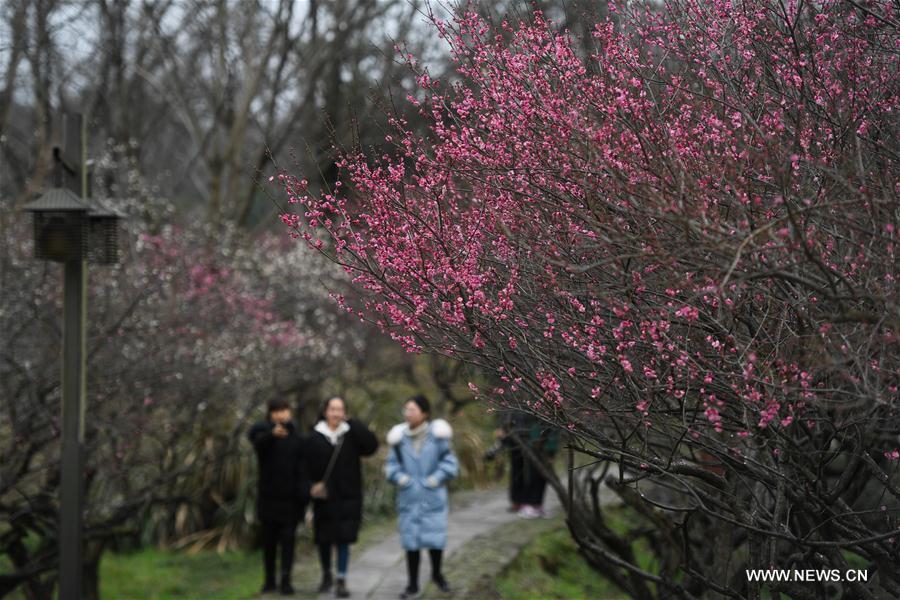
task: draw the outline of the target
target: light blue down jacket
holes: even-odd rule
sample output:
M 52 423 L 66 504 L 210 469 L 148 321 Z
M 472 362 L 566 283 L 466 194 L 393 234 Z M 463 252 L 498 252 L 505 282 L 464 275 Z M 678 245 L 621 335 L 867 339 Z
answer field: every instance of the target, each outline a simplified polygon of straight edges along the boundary
M 399 516 L 399 531 L 402 545 L 405 550 L 415 550 L 425 548 L 443 549 L 447 539 L 448 504 L 447 482 L 458 475 L 458 462 L 450 447 L 452 428 L 445 420 L 438 419 L 431 422 L 418 453 L 414 450 L 407 424 L 401 424 L 392 428 L 387 437 L 390 448 L 385 470 L 388 481 L 398 486 L 396 503 Z

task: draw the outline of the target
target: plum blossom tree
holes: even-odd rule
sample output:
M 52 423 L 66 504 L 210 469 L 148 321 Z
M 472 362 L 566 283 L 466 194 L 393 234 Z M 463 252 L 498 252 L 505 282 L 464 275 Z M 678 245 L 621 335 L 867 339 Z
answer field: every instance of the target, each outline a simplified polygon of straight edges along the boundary
M 413 55 L 399 49 L 417 75 L 418 91 L 407 98 L 431 122 L 427 134 L 416 134 L 401 117 L 392 118 L 389 155 L 351 148 L 341 162 L 342 176 L 332 189 L 313 194 L 299 175 L 278 175 L 289 206 L 281 218 L 297 237 L 341 263 L 364 295 L 359 303 L 338 298 L 346 310 L 376 322 L 409 350 L 439 353 L 479 366 L 495 383 L 472 389 L 490 405 L 526 411 L 571 434 L 572 445 L 593 460 L 617 463 L 618 475 L 604 480 L 643 520 L 626 536 L 612 531 L 597 500 L 598 479 L 585 475 L 565 502 L 573 535 L 587 559 L 633 597 L 760 597 L 761 583 L 747 580 L 746 569 L 866 568 L 868 582 L 771 582 L 768 589 L 805 599 L 842 589 L 847 598 L 900 595 L 900 306 L 897 291 L 898 192 L 896 7 L 886 2 L 669 0 L 657 4 L 617 3 L 584 40 L 558 29 L 538 12 L 528 20 L 491 22 L 470 12 L 432 25 L 451 48 L 459 79 L 435 81 Z M 638 565 L 636 544 L 647 544 L 658 560 L 654 571 Z

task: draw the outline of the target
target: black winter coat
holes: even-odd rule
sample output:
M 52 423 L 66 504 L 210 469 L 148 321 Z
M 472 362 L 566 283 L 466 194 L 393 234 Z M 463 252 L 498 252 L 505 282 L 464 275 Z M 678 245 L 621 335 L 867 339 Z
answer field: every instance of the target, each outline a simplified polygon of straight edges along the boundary
M 308 502 L 310 485 L 304 454 L 305 444 L 292 422 L 287 424 L 288 435 L 280 438 L 273 434 L 274 424 L 269 421 L 256 423 L 249 431 L 248 436 L 256 451 L 259 469 L 258 478 L 257 514 L 261 522 L 294 523 L 303 517 Z
M 344 439 L 326 485 L 328 499 L 313 499 L 314 517 L 314 537 L 316 543 L 356 543 L 362 517 L 363 495 L 361 457 L 372 455 L 378 449 L 378 439 L 365 425 L 351 418 L 348 422 L 349 430 L 343 435 Z M 321 433 L 314 431 L 309 436 L 307 452 L 310 480 L 317 483 L 323 478 L 332 454 L 336 447 Z

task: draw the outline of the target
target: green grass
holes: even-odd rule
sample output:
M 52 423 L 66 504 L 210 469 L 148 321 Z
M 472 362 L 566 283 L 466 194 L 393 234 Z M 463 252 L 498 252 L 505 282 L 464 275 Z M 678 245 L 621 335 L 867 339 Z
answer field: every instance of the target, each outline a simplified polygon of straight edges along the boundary
M 591 568 L 578 553 L 575 545 L 566 529 L 560 528 L 540 536 L 527 546 L 504 573 L 494 582 L 497 596 L 506 600 L 557 599 L 578 599 L 607 600 L 623 598 L 624 594 Z
M 101 561 L 100 573 L 101 597 L 118 600 L 138 599 L 145 600 L 185 599 L 244 599 L 252 597 L 258 593 L 262 580 L 262 561 L 260 552 L 237 551 L 220 554 L 211 551 L 190 555 L 184 553 L 152 549 L 147 549 L 127 554 L 105 553 Z
M 506 600 L 537 600 L 564 599 L 619 600 L 628 596 L 596 571 L 578 554 L 577 547 L 562 520 L 558 518 L 556 527 L 549 531 L 541 533 L 525 546 L 518 555 L 493 583 L 491 597 Z M 607 522 L 610 527 L 620 533 L 625 532 L 634 516 L 622 507 L 609 507 L 606 512 Z M 652 570 L 654 561 L 642 541 L 634 545 L 637 563 L 642 567 Z
M 206 551 L 191 555 L 181 552 L 148 548 L 132 553 L 105 553 L 101 561 L 100 583 L 102 599 L 122 600 L 241 600 L 257 597 L 263 582 L 262 556 L 260 551 L 237 551 L 220 554 L 213 551 Z M 300 526 L 297 533 L 298 541 L 295 554 L 294 584 L 298 591 L 311 589 L 318 582 L 320 575 L 317 556 L 309 529 Z M 387 518 L 365 519 L 358 544 L 354 546 L 351 555 L 361 553 L 368 545 L 378 542 L 395 528 L 395 520 Z

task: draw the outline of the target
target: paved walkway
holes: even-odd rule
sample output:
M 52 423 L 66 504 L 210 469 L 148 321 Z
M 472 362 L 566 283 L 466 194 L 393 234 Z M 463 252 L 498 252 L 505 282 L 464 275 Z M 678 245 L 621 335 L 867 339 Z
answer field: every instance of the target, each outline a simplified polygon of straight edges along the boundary
M 400 545 L 399 536 L 396 532 L 384 540 L 368 548 L 360 555 L 353 558 L 350 586 L 354 598 L 387 599 L 396 599 L 407 583 L 404 553 Z M 461 493 L 461 506 L 451 505 L 448 532 L 448 541 L 445 551 L 445 561 L 455 552 L 475 537 L 518 518 L 514 513 L 507 512 L 508 495 L 505 489 Z M 559 502 L 552 490 L 548 488 L 546 496 L 546 509 L 550 515 L 559 510 Z M 427 584 L 430 568 L 427 557 L 423 552 L 420 580 Z
M 495 489 L 452 492 L 447 545 L 445 549 L 444 564 L 450 569 L 455 562 L 466 564 L 464 553 L 457 556 L 457 561 L 453 560 L 454 554 L 471 542 L 470 549 L 480 543 L 474 539 L 519 519 L 514 513 L 508 512 L 508 491 L 504 488 Z M 354 599 L 393 600 L 398 598 L 406 583 L 405 553 L 400 544 L 399 535 L 394 527 L 387 536 L 368 547 L 359 554 L 352 553 L 348 585 Z M 319 571 L 317 561 L 308 556 L 306 561 L 298 562 L 295 567 L 295 579 L 298 584 L 298 596 L 305 598 L 331 598 L 334 594 L 320 595 L 313 591 L 319 582 Z M 548 486 L 545 497 L 545 509 L 551 518 L 560 511 L 559 501 L 553 490 Z M 424 589 L 429 581 L 430 568 L 428 557 L 423 554 L 420 567 L 420 583 Z M 601 489 L 600 501 L 604 506 L 615 501 L 615 494 L 604 485 Z

